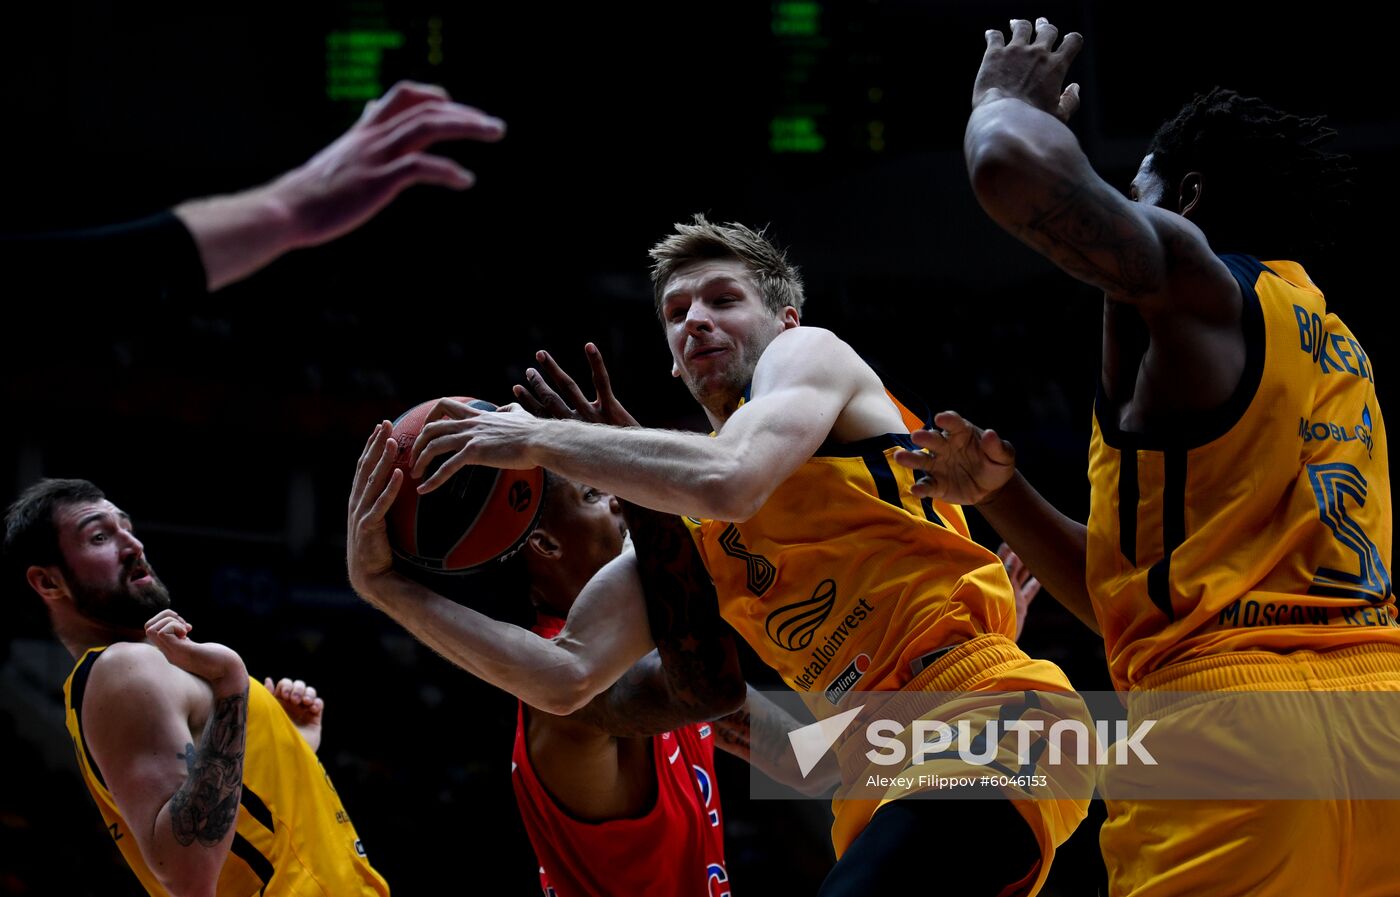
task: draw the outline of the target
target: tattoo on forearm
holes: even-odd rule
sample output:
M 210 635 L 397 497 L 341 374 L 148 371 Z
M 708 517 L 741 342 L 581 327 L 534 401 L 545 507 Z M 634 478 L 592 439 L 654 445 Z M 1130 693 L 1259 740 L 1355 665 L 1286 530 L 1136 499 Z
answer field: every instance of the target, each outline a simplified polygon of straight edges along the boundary
M 752 719 L 749 709 L 745 708 L 714 721 L 715 736 L 718 742 L 727 750 L 747 760 L 751 757 L 751 733 Z
M 789 746 L 789 733 L 802 725 L 778 706 L 756 692 L 751 692 L 744 708 L 714 722 L 718 745 L 741 757 L 775 778 L 781 778 L 780 772 L 793 765 L 795 759 Z
M 1159 263 L 1141 226 L 1099 195 L 1093 186 L 1064 179 L 1050 186 L 1050 201 L 1047 208 L 1031 208 L 1027 220 L 1018 228 L 1019 236 L 1070 273 L 1113 294 L 1128 297 L 1143 296 L 1161 285 Z
M 198 840 L 203 846 L 213 846 L 223 839 L 236 822 L 241 793 L 243 764 L 245 749 L 248 693 L 246 689 L 242 694 L 218 699 L 206 725 L 198 750 L 192 743 L 187 743 L 185 753 L 179 755 L 186 763 L 189 775 L 170 800 L 172 829 L 178 843 L 187 846 Z
M 674 701 L 698 713 L 744 691 L 733 630 L 720 617 L 717 592 L 683 521 L 674 515 L 659 513 L 624 502 L 623 507 L 636 551 L 651 631 Z

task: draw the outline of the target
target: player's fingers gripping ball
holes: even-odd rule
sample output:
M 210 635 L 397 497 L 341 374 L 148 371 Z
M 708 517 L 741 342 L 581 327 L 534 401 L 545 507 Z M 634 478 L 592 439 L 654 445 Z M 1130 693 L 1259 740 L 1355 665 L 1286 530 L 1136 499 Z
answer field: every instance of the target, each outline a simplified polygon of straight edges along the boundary
M 508 470 L 472 465 L 461 468 L 445 485 L 423 496 L 415 490 L 421 480 L 412 477 L 412 447 L 437 400 L 426 401 L 409 410 L 395 420 L 392 435 L 398 446 L 397 465 L 407 478 L 388 514 L 388 535 L 396 557 L 427 571 L 460 574 L 476 571 L 517 551 L 536 525 L 543 501 L 543 469 Z M 494 404 L 478 399 L 454 397 L 480 411 L 497 411 Z M 450 455 L 435 457 L 424 472 L 422 480 L 427 480 Z

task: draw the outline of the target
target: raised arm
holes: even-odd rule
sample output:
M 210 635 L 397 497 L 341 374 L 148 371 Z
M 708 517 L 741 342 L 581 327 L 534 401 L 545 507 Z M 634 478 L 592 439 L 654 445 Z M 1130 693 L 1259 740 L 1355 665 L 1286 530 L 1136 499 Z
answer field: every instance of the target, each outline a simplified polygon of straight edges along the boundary
M 384 518 L 405 477 L 394 465 L 397 449 L 388 421 L 376 426 L 360 459 L 350 499 L 347 538 L 347 563 L 350 582 L 360 596 L 385 613 L 450 662 L 538 708 L 557 715 L 572 714 L 617 680 L 633 663 L 652 649 L 635 556 L 628 550 L 600 570 L 578 596 L 563 630 L 552 640 L 462 606 L 394 572 Z
M 767 347 L 754 372 L 751 400 L 731 416 L 717 436 L 636 427 L 623 429 L 573 420 L 539 420 L 515 405 L 484 414 L 452 400 L 442 400 L 415 443 L 414 476 L 422 476 L 434 458 L 451 453 L 419 489 L 431 492 L 467 463 L 502 467 L 544 467 L 654 510 L 727 521 L 742 521 L 753 515 L 780 484 L 821 446 L 854 396 L 875 395 L 888 406 L 878 380 L 850 347 L 826 330 L 799 326 L 781 334 Z
M 239 656 L 223 646 L 189 641 L 190 626 L 172 611 L 164 611 L 147 624 L 148 639 L 156 646 L 123 643 L 109 648 L 95 665 L 82 708 L 82 729 L 93 758 L 148 866 L 171 895 L 212 895 L 234 837 L 241 793 L 246 731 L 248 677 Z M 189 724 L 192 702 L 202 700 L 213 702 L 197 746 Z M 177 666 L 202 679 L 203 684 L 190 680 Z
M 1185 217 L 1197 196 L 1175 196 L 1176 185 L 1167 185 L 1166 209 L 1153 205 L 1164 197 L 1146 196 L 1132 203 L 1095 173 L 1066 122 L 1079 105 L 1079 85 L 1061 89 L 1067 72 L 1084 39 L 1070 32 L 1056 49 L 1058 30 L 1044 18 L 1035 21 L 1013 20 L 1009 42 L 998 29 L 987 31 L 987 49 L 973 89 L 973 110 L 965 132 L 964 151 L 974 191 L 983 208 L 1002 227 L 1076 278 L 1102 289 L 1113 299 L 1147 305 L 1165 305 L 1215 321 L 1237 321 L 1241 299 L 1227 268 L 1213 255 L 1203 233 Z
M 406 188 L 430 184 L 460 191 L 472 185 L 475 176 L 450 159 L 426 151 L 437 143 L 455 140 L 496 141 L 504 135 L 504 123 L 469 106 L 452 102 L 441 87 L 400 81 L 383 97 L 368 104 L 362 116 L 348 131 L 307 162 L 267 184 L 231 194 L 189 200 L 150 218 L 107 227 L 54 233 L 0 237 L 0 263 L 12 279 L 45 283 L 67 295 L 122 293 L 144 299 L 198 296 L 245 278 L 291 250 L 323 244 L 365 224 Z
M 472 186 L 474 176 L 449 158 L 424 152 L 433 145 L 448 140 L 496 141 L 504 135 L 504 123 L 471 107 L 452 102 L 442 87 L 400 81 L 383 97 L 368 104 L 356 124 L 312 159 L 269 184 L 239 193 L 184 202 L 173 210 L 190 231 L 199 250 L 211 291 L 246 277 L 292 249 L 322 244 L 360 227 L 411 185 L 426 184 L 460 190 Z
M 1014 447 L 991 430 L 982 430 L 952 411 L 936 414 L 934 424 L 941 429 L 916 431 L 911 437 L 924 451 L 897 451 L 895 462 L 926 473 L 912 488 L 914 495 L 975 506 L 1059 602 L 1097 634 L 1099 629 L 1086 586 L 1086 527 L 1056 510 L 1016 471 Z

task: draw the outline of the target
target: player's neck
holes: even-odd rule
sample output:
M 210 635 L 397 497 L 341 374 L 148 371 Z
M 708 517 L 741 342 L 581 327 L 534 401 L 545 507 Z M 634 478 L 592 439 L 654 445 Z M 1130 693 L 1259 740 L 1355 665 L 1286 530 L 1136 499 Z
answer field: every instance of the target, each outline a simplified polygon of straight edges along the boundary
M 743 399 L 742 393 L 734 396 L 717 397 L 701 401 L 702 407 L 713 430 L 718 433 L 726 422 L 739 408 Z
M 574 601 L 586 582 L 578 584 L 577 588 L 572 589 L 566 584 L 560 583 L 555 578 L 540 577 L 532 579 L 531 592 L 531 602 L 540 614 L 560 619 L 566 619 Z
M 141 641 L 144 637 L 143 631 L 115 628 L 75 613 L 64 615 L 61 619 L 55 618 L 54 623 L 54 634 L 76 660 L 92 648 L 103 647 L 119 641 Z

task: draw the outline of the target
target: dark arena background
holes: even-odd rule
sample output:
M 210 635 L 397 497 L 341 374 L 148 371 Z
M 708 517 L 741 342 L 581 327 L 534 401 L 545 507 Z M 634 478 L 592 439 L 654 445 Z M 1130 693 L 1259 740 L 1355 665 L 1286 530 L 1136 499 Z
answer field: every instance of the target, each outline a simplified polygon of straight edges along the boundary
M 1071 516 L 1087 515 L 1086 453 L 1100 344 L 1101 299 L 999 231 L 973 201 L 960 148 L 985 29 L 1040 15 L 1088 40 L 1070 76 L 1084 87 L 1075 129 L 1097 170 L 1125 190 L 1155 127 L 1196 92 L 1224 84 L 1299 112 L 1327 113 L 1358 168 L 1352 211 L 1328 253 L 1302 261 L 1374 359 L 1382 398 L 1390 408 L 1392 212 L 1399 198 L 1400 126 L 1383 23 L 1357 5 L 1326 3 L 1286 17 L 1276 5 L 964 0 L 715 0 L 702 4 L 436 4 L 346 0 L 175 14 L 138 11 L 130 3 L 9 5 L 0 73 L 7 119 L 0 231 L 25 233 L 129 220 L 195 196 L 245 189 L 300 163 L 350 125 L 365 102 L 402 77 L 432 82 L 509 122 L 502 143 L 447 148 L 480 178 L 465 194 L 416 188 L 351 237 L 296 254 L 194 306 L 63 292 L 54 282 L 7 283 L 1 385 L 6 423 L 0 457 L 5 502 L 40 475 L 90 477 L 132 515 L 151 559 L 199 636 L 236 647 L 254 677 L 293 675 L 315 684 L 328 702 L 322 757 L 376 865 L 397 893 L 537 894 L 537 868 L 517 817 L 508 776 L 515 701 L 450 666 L 352 594 L 344 573 L 344 512 L 354 463 L 371 425 L 435 395 L 468 394 L 503 403 L 541 347 L 581 374 L 585 339 L 601 346 L 624 404 L 646 424 L 699 430 L 705 422 L 670 368 L 646 279 L 647 247 L 690 213 L 771 226 L 808 278 L 807 323 L 831 328 L 937 410 L 952 407 L 1014 441 L 1026 475 Z M 0 644 L 0 895 L 138 895 L 77 775 L 62 717 L 61 685 L 72 663 L 49 634 L 37 598 L 16 578 L 5 582 L 5 635 Z M 746 768 L 726 755 L 719 760 L 730 876 L 736 895 L 813 893 L 832 861 L 824 802 L 749 801 Z M 1045 594 L 1032 607 L 1023 646 L 1060 664 L 1081 689 L 1108 688 L 1101 644 Z M 1092 894 L 1102 887 L 1097 808 L 1059 858 L 1046 894 Z M 988 831 L 985 856 L 942 856 L 929 844 L 929 880 L 947 882 L 998 862 L 996 833 Z M 748 656 L 750 681 L 774 689 L 780 683 Z M 971 512 L 977 535 L 994 548 L 996 536 Z

